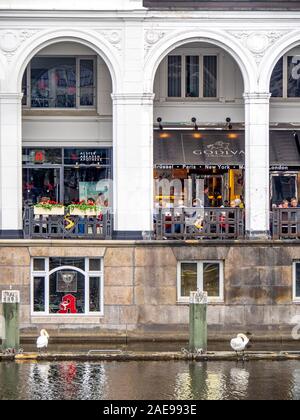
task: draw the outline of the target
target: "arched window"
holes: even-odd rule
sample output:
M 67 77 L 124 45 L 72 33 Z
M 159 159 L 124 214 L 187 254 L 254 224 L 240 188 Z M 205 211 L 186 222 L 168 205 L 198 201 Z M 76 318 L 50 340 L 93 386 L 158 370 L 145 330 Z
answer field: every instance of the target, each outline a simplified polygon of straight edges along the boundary
M 33 258 L 32 263 L 32 315 L 53 315 L 57 316 L 64 315 L 103 315 L 103 277 L 102 260 L 99 258 Z

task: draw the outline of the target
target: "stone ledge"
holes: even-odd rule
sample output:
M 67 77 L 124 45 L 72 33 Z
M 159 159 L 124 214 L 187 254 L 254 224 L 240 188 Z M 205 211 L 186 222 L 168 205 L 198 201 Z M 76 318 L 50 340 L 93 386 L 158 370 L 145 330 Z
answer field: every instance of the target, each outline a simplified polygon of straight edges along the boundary
M 31 316 L 31 322 L 33 325 L 36 324 L 58 324 L 56 325 L 64 324 L 65 329 L 66 328 L 70 325 L 77 324 L 95 324 L 100 325 L 100 323 L 103 318 L 103 316 L 87 316 L 69 317 L 71 316 L 65 317 L 60 317 L 42 316 L 34 317 L 36 316 Z

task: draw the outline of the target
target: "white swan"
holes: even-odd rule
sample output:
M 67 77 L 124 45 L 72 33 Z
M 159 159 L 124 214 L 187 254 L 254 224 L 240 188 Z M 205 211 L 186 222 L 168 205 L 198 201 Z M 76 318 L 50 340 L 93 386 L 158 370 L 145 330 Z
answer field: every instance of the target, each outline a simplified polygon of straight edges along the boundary
M 238 352 L 242 352 L 244 353 L 248 345 L 250 340 L 249 339 L 245 334 L 238 334 L 237 337 L 232 339 L 230 343 L 232 349 L 238 354 Z
M 45 348 L 47 349 L 48 345 L 49 336 L 48 332 L 44 329 L 43 328 L 40 332 L 40 335 L 37 340 L 37 349 L 40 351 Z

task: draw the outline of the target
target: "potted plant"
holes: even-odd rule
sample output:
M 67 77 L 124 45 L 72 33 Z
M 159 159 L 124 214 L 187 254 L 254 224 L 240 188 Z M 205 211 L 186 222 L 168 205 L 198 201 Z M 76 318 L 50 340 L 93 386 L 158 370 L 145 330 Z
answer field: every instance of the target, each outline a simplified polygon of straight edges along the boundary
M 86 216 L 95 217 L 97 214 L 97 207 L 94 201 L 89 200 L 87 201 L 82 201 L 78 203 L 72 203 L 72 204 L 68 206 L 68 211 L 71 216 L 79 216 L 83 217 Z
M 64 205 L 60 203 L 58 203 L 54 201 L 43 201 L 33 206 L 35 207 L 34 208 L 34 214 L 37 215 L 64 215 L 65 211 Z

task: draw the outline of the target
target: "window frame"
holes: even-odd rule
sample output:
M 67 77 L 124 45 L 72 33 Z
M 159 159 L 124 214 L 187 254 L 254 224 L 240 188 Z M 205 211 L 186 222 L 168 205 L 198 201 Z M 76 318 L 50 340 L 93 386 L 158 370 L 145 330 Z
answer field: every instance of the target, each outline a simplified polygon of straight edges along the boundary
M 300 260 L 297 260 L 293 262 L 293 288 L 292 292 L 293 296 L 293 302 L 296 303 L 300 303 L 300 296 L 296 296 L 296 280 L 297 282 L 296 275 L 296 265 L 299 264 L 300 264 Z
M 294 97 L 288 96 L 288 57 L 292 57 L 296 55 L 300 57 L 300 54 L 291 54 L 291 52 L 287 53 L 281 57 L 283 60 L 283 69 L 282 78 L 283 76 L 282 85 L 282 96 L 274 97 L 271 94 L 271 101 L 275 103 L 284 101 L 285 102 L 291 102 L 291 103 L 300 101 L 300 96 L 296 97 Z M 272 73 L 272 75 L 275 68 L 274 66 Z M 271 85 L 270 86 L 270 94 L 271 92 Z M 275 65 L 276 66 L 277 62 Z M 271 83 L 271 79 L 270 82 Z
M 177 263 L 177 303 L 184 304 L 188 304 L 190 297 L 181 295 L 181 268 L 182 264 L 197 264 L 197 287 L 203 292 L 203 268 L 204 264 L 219 264 L 219 289 L 220 293 L 218 297 L 208 297 L 208 303 L 212 304 L 215 303 L 224 303 L 224 261 L 222 260 L 184 260 Z
M 57 58 L 55 57 L 75 58 L 76 62 L 76 105 L 74 108 L 66 107 L 67 108 L 59 107 L 39 107 L 41 108 L 31 106 L 31 60 L 25 69 L 27 81 L 26 83 L 27 89 L 27 98 L 26 105 L 22 103 L 22 108 L 27 110 L 36 111 L 65 111 L 67 112 L 79 110 L 97 110 L 97 67 L 97 57 L 88 55 L 89 56 L 75 56 L 49 55 L 37 56 L 34 58 Z M 94 72 L 93 76 L 94 98 L 94 106 L 88 106 L 80 105 L 80 95 L 81 91 L 80 84 L 80 62 L 83 60 L 92 60 Z
M 61 266 L 50 271 L 49 272 L 50 260 L 51 257 L 32 257 L 31 260 L 30 294 L 30 299 L 31 317 L 55 317 L 59 318 L 64 317 L 74 317 L 78 318 L 83 317 L 89 317 L 93 316 L 98 317 L 104 317 L 104 262 L 103 257 L 73 257 L 76 258 L 84 258 L 85 264 L 85 271 L 73 266 Z M 51 313 L 49 310 L 49 301 L 50 277 L 53 273 L 67 269 L 75 271 L 84 275 L 85 281 L 85 313 L 67 314 Z M 41 312 L 34 311 L 34 278 L 43 277 L 45 282 L 44 287 L 44 291 L 45 311 Z M 94 277 L 99 277 L 100 281 L 100 312 L 90 312 L 90 278 Z M 89 259 L 100 259 L 100 271 L 89 271 Z M 43 259 L 45 262 L 45 271 L 34 271 L 34 259 Z
M 169 54 L 166 58 L 166 99 L 169 101 L 188 101 L 192 102 L 199 101 L 215 101 L 220 99 L 220 78 L 221 70 L 220 68 L 222 61 L 220 58 L 221 55 L 219 51 L 213 51 L 197 53 L 193 51 L 184 52 L 180 52 L 176 53 L 175 51 Z M 185 58 L 189 56 L 197 56 L 199 59 L 199 96 L 193 97 L 186 96 L 186 73 L 187 62 Z M 181 96 L 175 97 L 169 96 L 168 88 L 169 80 L 169 73 L 168 58 L 171 56 L 181 56 Z M 216 90 L 217 96 L 213 97 L 204 97 L 204 56 L 212 56 L 216 57 L 216 65 L 217 69 L 216 82 Z

